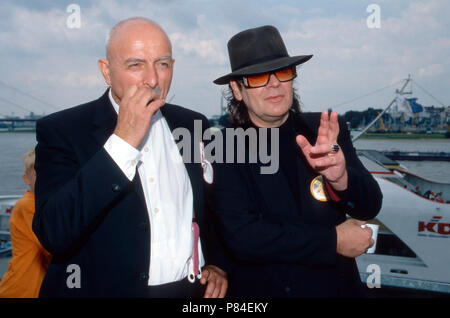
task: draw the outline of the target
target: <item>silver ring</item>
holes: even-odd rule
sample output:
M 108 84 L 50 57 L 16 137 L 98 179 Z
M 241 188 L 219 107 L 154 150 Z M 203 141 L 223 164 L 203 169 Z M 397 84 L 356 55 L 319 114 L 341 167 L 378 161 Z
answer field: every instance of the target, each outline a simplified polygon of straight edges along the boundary
M 340 150 L 340 146 L 337 144 L 332 144 L 331 147 L 331 151 L 336 153 Z

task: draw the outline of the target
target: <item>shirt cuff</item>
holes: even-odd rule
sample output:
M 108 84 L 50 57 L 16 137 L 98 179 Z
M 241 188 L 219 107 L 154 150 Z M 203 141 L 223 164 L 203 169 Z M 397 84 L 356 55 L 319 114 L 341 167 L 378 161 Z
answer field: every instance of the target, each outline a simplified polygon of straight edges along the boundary
M 136 173 L 136 168 L 138 163 L 141 159 L 142 155 L 138 150 L 116 135 L 112 134 L 108 139 L 104 145 L 104 148 L 106 151 L 129 180 L 132 181 Z

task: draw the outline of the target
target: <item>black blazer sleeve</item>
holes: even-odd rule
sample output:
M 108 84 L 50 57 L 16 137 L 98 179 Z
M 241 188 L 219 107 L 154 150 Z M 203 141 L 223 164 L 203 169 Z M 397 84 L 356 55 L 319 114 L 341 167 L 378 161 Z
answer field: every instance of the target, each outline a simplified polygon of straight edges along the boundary
M 43 246 L 52 254 L 64 254 L 82 244 L 90 236 L 111 206 L 118 200 L 127 186 L 130 182 L 102 147 L 87 161 L 81 164 L 77 158 L 76 147 L 56 121 L 46 120 L 37 121 L 36 135 L 38 143 L 36 149 L 36 160 L 35 167 L 37 176 L 36 187 L 36 210 L 33 222 L 33 229 Z

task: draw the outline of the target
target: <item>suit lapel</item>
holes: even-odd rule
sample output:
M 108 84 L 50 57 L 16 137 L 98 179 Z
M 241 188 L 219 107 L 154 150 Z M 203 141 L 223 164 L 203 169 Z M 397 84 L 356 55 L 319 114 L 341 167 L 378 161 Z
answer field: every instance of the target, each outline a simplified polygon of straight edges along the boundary
M 314 145 L 316 141 L 317 137 L 317 128 L 315 131 L 310 125 L 314 126 L 314 124 L 310 122 L 312 118 L 309 120 L 306 119 L 304 113 L 299 113 L 301 114 L 293 114 L 294 116 L 294 122 L 296 133 L 297 135 L 301 134 L 302 135 L 308 140 L 311 145 Z
M 309 142 L 313 146 L 315 145 L 317 138 L 317 131 L 319 126 L 318 124 L 317 117 L 310 116 L 310 118 L 305 118 L 305 114 L 302 113 L 294 115 L 295 120 L 294 122 L 296 135 L 303 135 Z M 300 148 L 298 148 L 298 155 L 301 160 L 306 167 L 311 176 L 318 174 L 310 167 Z M 301 176 L 299 177 L 303 178 L 306 176 Z M 320 116 L 319 119 L 320 122 Z
M 117 115 L 109 99 L 108 95 L 108 91 L 106 91 L 103 96 L 98 99 L 94 109 L 93 120 L 93 128 L 91 133 L 93 137 L 98 143 L 99 145 L 103 146 L 108 138 L 110 137 L 113 132 L 117 122 Z

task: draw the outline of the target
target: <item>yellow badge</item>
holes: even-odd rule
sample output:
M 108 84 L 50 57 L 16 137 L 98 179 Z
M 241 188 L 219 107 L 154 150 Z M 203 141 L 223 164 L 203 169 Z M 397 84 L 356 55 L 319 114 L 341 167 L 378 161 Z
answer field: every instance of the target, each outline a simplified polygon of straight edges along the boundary
M 317 200 L 324 202 L 328 201 L 329 199 L 326 192 L 324 188 L 324 183 L 323 179 L 321 175 L 319 175 L 312 180 L 310 186 L 310 191 L 313 197 Z

